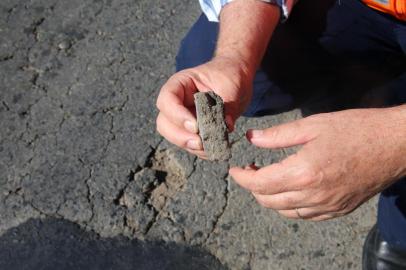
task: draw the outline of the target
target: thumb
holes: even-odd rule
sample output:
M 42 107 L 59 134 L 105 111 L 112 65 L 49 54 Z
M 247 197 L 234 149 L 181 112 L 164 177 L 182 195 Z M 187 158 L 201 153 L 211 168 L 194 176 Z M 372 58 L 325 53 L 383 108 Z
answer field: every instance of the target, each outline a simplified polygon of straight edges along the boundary
M 235 124 L 237 120 L 241 114 L 238 109 L 238 108 L 234 102 L 229 102 L 225 103 L 224 113 L 225 115 L 225 121 L 229 132 L 233 132 L 235 129 Z
M 246 134 L 248 141 L 255 145 L 259 147 L 266 148 L 282 148 L 305 144 L 313 139 L 314 137 L 312 133 L 311 128 L 303 119 L 261 130 L 248 130 Z
M 236 119 L 234 119 L 234 117 L 232 115 L 228 114 L 226 116 L 225 114 L 225 119 L 226 125 L 228 129 L 229 132 L 233 132 L 235 128 L 235 123 Z

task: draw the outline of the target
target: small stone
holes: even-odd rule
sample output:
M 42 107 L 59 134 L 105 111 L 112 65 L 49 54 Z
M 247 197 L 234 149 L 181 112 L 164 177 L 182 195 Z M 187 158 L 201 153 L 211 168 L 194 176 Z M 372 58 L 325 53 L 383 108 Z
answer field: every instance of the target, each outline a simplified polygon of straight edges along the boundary
M 228 161 L 231 157 L 231 151 L 228 139 L 228 130 L 225 122 L 224 103 L 220 96 L 211 91 L 212 92 L 199 92 L 194 95 L 199 133 L 203 143 L 203 147 L 210 161 Z
M 58 44 L 58 48 L 61 50 L 66 50 L 70 48 L 71 46 L 71 45 L 70 41 L 66 40 L 63 41 Z

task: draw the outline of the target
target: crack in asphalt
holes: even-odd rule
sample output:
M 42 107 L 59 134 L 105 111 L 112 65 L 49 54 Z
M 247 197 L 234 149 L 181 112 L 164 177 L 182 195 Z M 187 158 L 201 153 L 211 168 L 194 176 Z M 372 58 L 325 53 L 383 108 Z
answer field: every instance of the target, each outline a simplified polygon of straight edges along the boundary
M 87 179 L 85 180 L 85 184 L 87 188 L 86 198 L 91 208 L 91 215 L 88 221 L 85 222 L 88 227 L 88 224 L 92 222 L 95 215 L 95 206 L 93 201 L 92 198 L 91 190 L 89 182 L 92 180 L 94 170 L 92 169 L 94 168 L 89 168 L 89 175 Z
M 0 62 L 5 62 L 13 59 L 14 58 L 14 54 L 10 54 L 6 55 L 0 58 Z
M 39 40 L 38 33 L 38 28 L 44 23 L 45 19 L 45 17 L 41 17 L 40 19 L 34 21 L 32 25 L 31 24 L 32 29 L 32 33 L 34 36 L 36 42 L 40 41 Z
M 19 5 L 14 5 L 14 6 L 8 9 L 7 12 L 6 21 L 5 19 L 6 24 L 8 24 L 11 16 L 14 11 L 15 11 L 18 6 Z
M 117 205 L 121 205 L 127 208 L 127 205 L 124 205 L 120 204 L 120 201 L 123 197 L 125 193 L 125 191 L 128 187 L 130 183 L 134 181 L 135 176 L 142 170 L 142 168 L 138 166 L 135 170 L 131 170 L 127 178 L 128 181 L 127 182 L 122 188 L 118 190 L 117 194 L 113 200 L 114 204 Z
M 29 38 L 30 43 L 22 48 L 18 47 L 24 55 L 23 62 L 19 67 L 31 85 L 39 90 L 43 90 L 44 94 L 28 102 L 26 107 L 20 112 L 20 116 L 23 116 L 26 122 L 21 129 L 21 134 L 19 133 L 18 139 L 25 143 L 29 147 L 29 151 L 33 153 L 26 164 L 27 168 L 32 168 L 36 152 L 38 147 L 37 142 L 46 136 L 51 136 L 55 135 L 56 138 L 60 137 L 60 130 L 65 127 L 64 124 L 66 120 L 63 99 L 57 99 L 55 104 L 60 106 L 63 116 L 55 125 L 55 130 L 38 133 L 33 131 L 33 125 L 30 121 L 34 114 L 33 107 L 39 103 L 44 98 L 54 99 L 54 96 L 48 93 L 48 84 L 43 85 L 42 80 L 44 73 L 50 70 L 43 70 L 36 61 L 30 58 L 30 54 L 33 53 L 36 45 L 45 42 L 42 39 L 42 30 L 41 26 L 49 19 L 45 14 L 41 18 L 33 20 L 26 30 L 25 36 Z M 108 107 L 104 112 L 110 119 L 109 135 L 107 137 L 107 142 L 103 142 L 104 148 L 101 156 L 104 157 L 110 148 L 111 143 L 116 139 L 116 135 L 114 131 L 115 125 L 114 112 L 121 112 L 125 110 L 130 101 L 130 96 L 127 89 L 122 89 L 118 87 L 120 83 L 120 77 L 130 75 L 132 71 L 129 67 L 124 73 L 111 67 L 107 67 L 116 75 L 114 82 L 114 86 L 124 97 L 122 102 L 117 106 Z M 84 160 L 79 161 L 89 173 L 84 181 L 86 188 L 85 196 L 91 207 L 91 217 L 85 223 L 90 224 L 95 216 L 94 195 L 92 192 L 91 181 L 94 172 L 94 168 L 92 164 L 85 165 Z M 57 208 L 59 208 L 51 213 L 45 213 L 40 209 L 45 207 L 39 204 L 39 209 L 36 205 L 36 199 L 31 197 L 29 202 L 25 196 L 23 198 L 24 202 L 30 205 L 30 207 L 40 214 L 49 217 L 63 217 L 58 213 L 66 202 L 65 198 Z M 121 57 L 113 65 L 119 66 L 127 61 L 126 56 L 123 52 Z M 10 54 L 2 57 L 0 61 L 7 61 L 15 58 L 15 54 Z M 8 10 L 7 21 L 11 15 L 20 5 L 16 5 Z M 8 111 L 14 109 L 8 105 L 6 101 L 1 101 L 1 105 Z M 151 156 L 155 154 L 157 148 L 163 140 L 162 137 L 156 147 L 151 147 L 153 149 Z M 160 212 L 155 209 L 155 220 L 151 225 L 155 222 Z M 161 25 L 156 25 L 154 33 L 161 29 Z M 50 161 L 46 160 L 41 162 L 38 166 L 44 165 Z M 188 177 L 195 171 L 196 167 L 194 166 L 192 171 Z M 164 25 L 169 16 L 161 23 Z M 53 166 L 48 166 L 47 169 L 52 170 Z M 101 10 L 97 12 L 96 16 L 100 15 Z M 26 10 L 29 10 L 30 6 L 25 6 Z M 52 146 L 59 145 L 58 141 Z M 148 34 L 154 34 L 148 31 Z M 79 80 L 82 77 L 78 76 Z
M 230 185 L 229 174 L 227 174 L 223 180 L 224 180 L 225 184 L 225 190 L 223 194 L 225 198 L 225 202 L 220 212 L 215 218 L 212 229 L 208 234 L 208 235 L 204 241 L 203 242 L 206 246 L 210 238 L 213 234 L 217 228 L 217 226 L 219 222 L 223 216 L 229 204 L 230 190 Z
M 104 113 L 105 115 L 110 117 L 110 126 L 108 131 L 110 135 L 111 136 L 107 136 L 107 142 L 106 142 L 102 152 L 101 157 L 107 156 L 106 155 L 107 153 L 111 144 L 116 138 L 116 136 L 114 132 L 113 133 L 114 127 L 114 114 L 109 111 Z M 93 116 L 97 114 L 99 112 L 95 112 L 93 115 Z
M 15 195 L 20 195 L 21 192 L 22 194 L 22 187 L 18 187 L 13 190 L 8 190 L 7 193 L 3 199 L 3 204 L 10 196 Z
M 5 101 L 2 101 L 2 105 L 5 107 L 6 111 L 10 111 L 10 107 L 8 105 Z
M 157 209 L 151 205 L 149 206 L 153 209 L 154 213 L 153 219 L 148 223 L 145 229 L 144 235 L 148 235 L 149 232 L 153 226 L 158 220 L 159 211 L 157 211 Z
M 49 214 L 44 212 L 40 209 L 34 205 L 32 201 L 26 199 L 25 196 L 24 192 L 21 192 L 21 195 L 20 195 L 24 202 L 25 203 L 28 205 L 35 211 L 40 215 L 50 218 L 63 218 L 63 216 L 59 215 L 57 212 Z

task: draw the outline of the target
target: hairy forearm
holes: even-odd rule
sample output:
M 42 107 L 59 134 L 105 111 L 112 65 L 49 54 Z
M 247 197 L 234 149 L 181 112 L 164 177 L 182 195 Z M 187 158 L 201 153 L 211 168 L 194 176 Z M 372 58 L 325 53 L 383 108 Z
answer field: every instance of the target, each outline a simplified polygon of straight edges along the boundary
M 364 114 L 363 122 L 365 123 L 364 128 L 359 130 L 355 130 L 352 132 L 359 134 L 364 134 L 365 140 L 364 138 L 363 144 L 368 145 L 370 151 L 369 156 L 378 155 L 380 162 L 367 164 L 372 169 L 378 168 L 382 171 L 388 172 L 386 177 L 382 177 L 380 180 L 386 183 L 392 183 L 387 181 L 389 179 L 396 180 L 406 176 L 406 105 L 392 107 L 375 109 L 375 108 L 360 110 L 354 110 L 354 112 L 370 111 L 373 114 Z M 364 158 L 369 159 L 366 155 Z
M 273 32 L 279 21 L 280 15 L 280 9 L 276 6 L 256 0 L 235 0 L 223 8 L 220 17 L 220 30 L 215 57 L 227 57 L 239 61 L 249 75 L 253 76 L 261 61 Z
M 388 129 L 386 132 L 387 134 L 397 146 L 392 150 L 399 155 L 399 163 L 400 173 L 399 171 L 400 176 L 405 177 L 406 175 L 406 105 L 401 105 L 399 106 L 393 107 L 389 109 L 391 112 L 392 118 L 387 119 L 387 121 L 391 121 L 393 125 L 393 129 Z

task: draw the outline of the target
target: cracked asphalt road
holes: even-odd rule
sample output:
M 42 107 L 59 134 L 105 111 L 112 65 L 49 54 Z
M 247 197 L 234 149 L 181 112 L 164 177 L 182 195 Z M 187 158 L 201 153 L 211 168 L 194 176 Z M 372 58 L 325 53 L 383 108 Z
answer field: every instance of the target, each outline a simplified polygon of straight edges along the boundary
M 25 269 L 34 269 L 42 263 L 46 270 L 58 265 L 49 243 L 61 247 L 60 240 L 70 235 L 84 239 L 84 245 L 69 244 L 86 254 L 109 254 L 97 251 L 103 249 L 119 255 L 116 246 L 122 244 L 154 261 L 151 265 L 124 258 L 121 265 L 116 261 L 110 265 L 112 269 L 175 269 L 179 262 L 188 261 L 199 269 L 359 269 L 363 238 L 375 221 L 375 200 L 365 205 L 349 216 L 332 221 L 317 223 L 287 220 L 257 205 L 251 196 L 229 179 L 227 172 L 229 164 L 201 161 L 169 145 L 155 131 L 155 101 L 159 88 L 174 70 L 174 60 L 179 42 L 200 12 L 197 1 L 175 0 L 171 1 L 141 0 L 1 0 L 0 6 L 0 167 L 0 255 L 11 251 L 14 256 L 1 256 L 0 265 L 12 269 L 21 269 L 21 262 L 25 262 Z M 266 127 L 302 117 L 299 110 L 257 119 L 240 119 L 236 133 L 231 136 L 233 156 L 230 164 L 246 164 L 254 161 L 259 165 L 280 160 L 291 152 L 285 150 L 267 151 L 255 149 L 242 138 L 247 127 Z M 83 258 L 65 265 L 63 269 L 101 269 L 81 263 Z M 41 237 L 38 245 L 18 246 L 36 233 Z M 142 242 L 131 245 L 123 236 Z M 68 253 L 69 243 L 63 242 L 64 250 Z M 43 261 L 33 260 L 35 255 Z

